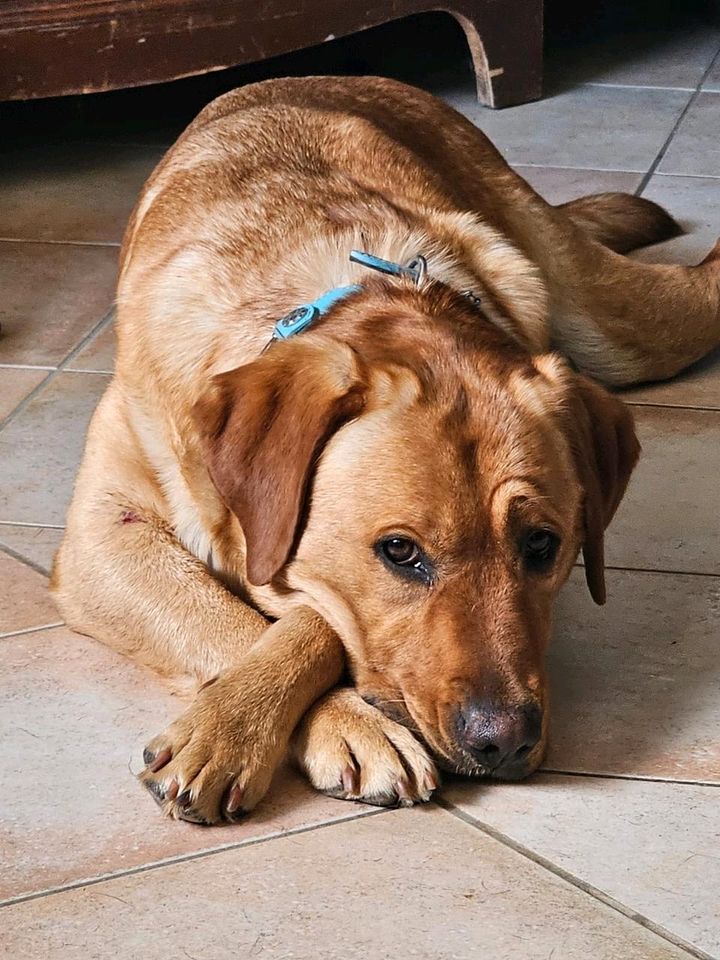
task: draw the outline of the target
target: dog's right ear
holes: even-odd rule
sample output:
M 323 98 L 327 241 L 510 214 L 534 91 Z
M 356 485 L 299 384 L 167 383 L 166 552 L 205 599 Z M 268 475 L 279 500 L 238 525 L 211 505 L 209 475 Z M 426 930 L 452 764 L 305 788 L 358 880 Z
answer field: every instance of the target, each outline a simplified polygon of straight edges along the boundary
M 313 469 L 326 442 L 337 429 L 360 412 L 365 400 L 366 379 L 364 366 L 353 349 L 336 342 L 307 336 L 275 345 L 255 362 L 215 376 L 207 393 L 195 405 L 192 416 L 203 439 L 209 473 L 223 501 L 238 518 L 246 539 L 248 581 L 255 585 L 267 584 L 288 560 L 294 546 Z
M 571 434 L 573 454 L 584 492 L 584 537 L 583 550 L 586 579 L 592 596 L 596 603 L 603 604 L 606 598 L 604 571 L 604 532 L 611 521 L 624 495 L 632 472 L 638 461 L 640 449 L 630 408 L 606 389 L 585 376 L 576 373 L 574 387 L 571 396 L 574 415 Z

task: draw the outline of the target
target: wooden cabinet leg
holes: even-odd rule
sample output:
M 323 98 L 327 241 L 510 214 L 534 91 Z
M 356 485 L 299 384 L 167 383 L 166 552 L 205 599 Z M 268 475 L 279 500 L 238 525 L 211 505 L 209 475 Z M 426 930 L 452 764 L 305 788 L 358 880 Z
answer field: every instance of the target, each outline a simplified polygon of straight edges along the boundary
M 515 105 L 538 99 L 542 93 L 543 49 L 543 0 L 482 0 L 475 2 L 457 2 L 446 9 L 459 23 L 464 30 L 471 53 L 476 77 L 478 100 L 489 107 L 498 108 Z

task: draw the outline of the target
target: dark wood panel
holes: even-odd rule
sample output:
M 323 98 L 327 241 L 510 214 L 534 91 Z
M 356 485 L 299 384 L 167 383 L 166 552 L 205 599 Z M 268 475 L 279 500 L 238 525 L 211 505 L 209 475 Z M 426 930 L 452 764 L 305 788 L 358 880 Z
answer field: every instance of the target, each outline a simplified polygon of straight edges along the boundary
M 456 18 L 466 33 L 473 57 L 480 99 L 492 106 L 504 106 L 540 96 L 542 57 L 542 0 L 453 0 L 445 6 L 431 0 L 390 0 L 362 3 L 355 0 L 119 0 L 0 0 L 0 99 L 24 99 L 108 90 L 154 83 L 256 61 L 309 46 L 418 13 L 444 9 Z

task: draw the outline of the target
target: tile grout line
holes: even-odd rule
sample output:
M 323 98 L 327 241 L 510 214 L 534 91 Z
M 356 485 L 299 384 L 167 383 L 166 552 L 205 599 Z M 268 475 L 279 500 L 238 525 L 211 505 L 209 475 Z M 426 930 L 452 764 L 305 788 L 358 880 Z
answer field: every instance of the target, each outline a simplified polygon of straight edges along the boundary
M 640 84 L 594 81 L 586 81 L 580 86 L 603 87 L 626 89 L 634 89 L 655 90 L 668 91 L 675 90 L 681 92 L 693 92 L 697 87 L 689 86 L 674 86 L 651 84 Z
M 711 578 L 716 579 L 720 577 L 720 572 L 716 573 L 704 571 L 692 571 L 673 569 L 669 569 L 646 567 L 634 567 L 605 563 L 605 570 L 633 573 L 654 574 L 673 576 L 681 576 Z M 580 570 L 585 570 L 584 564 L 580 563 L 574 563 L 573 569 Z
M 555 163 L 547 163 L 541 164 L 523 161 L 510 162 L 507 157 L 503 158 L 514 171 L 521 167 L 536 169 L 552 169 L 568 171 L 610 173 L 623 173 L 642 177 L 644 172 L 642 169 L 629 169 L 626 167 L 618 168 L 612 167 L 590 166 L 567 165 Z
M 40 522 L 19 521 L 7 520 L 0 520 L 0 528 L 3 526 L 15 526 L 33 529 L 43 529 L 65 530 L 65 525 Z
M 626 398 L 620 398 L 625 404 L 629 406 L 664 410 L 668 409 L 681 410 L 686 410 L 720 414 L 720 407 L 716 407 L 699 405 L 693 405 L 677 403 L 663 403 L 650 401 L 634 400 Z
M 720 781 L 695 780 L 667 777 L 655 777 L 648 775 L 641 775 L 563 770 L 542 767 L 536 772 L 553 776 L 561 776 L 607 780 L 617 780 L 631 782 L 646 783 L 675 784 L 715 788 L 720 788 Z
M 31 370 L 48 372 L 56 369 L 56 367 L 49 365 L 17 364 L 0 362 L 0 372 L 3 370 Z
M 0 640 L 6 640 L 33 633 L 46 631 L 66 626 L 65 622 L 59 621 L 61 622 L 45 624 L 38 626 L 25 628 L 18 630 L 5 633 L 0 633 Z
M 627 174 L 641 178 L 646 174 L 641 170 L 630 170 L 626 168 L 575 166 L 554 163 L 538 164 L 527 161 L 510 163 L 506 160 L 511 168 L 516 171 L 520 168 L 529 168 L 539 170 L 548 169 L 552 170 L 575 171 L 579 173 L 595 172 L 600 173 L 614 173 Z M 680 179 L 720 179 L 720 174 L 705 173 L 701 174 L 679 173 L 666 173 L 656 170 L 655 175 L 661 177 L 674 177 Z M 700 90 L 700 94 L 707 91 Z
M 663 159 L 682 123 L 691 108 L 696 102 L 702 92 L 702 86 L 720 58 L 720 50 L 718 50 L 701 77 L 695 89 L 659 151 L 635 191 L 636 196 L 642 196 L 645 189 Z
M 34 364 L 17 364 L 0 362 L 0 375 L 3 371 L 10 370 L 16 370 L 46 372 L 50 372 L 58 369 L 57 366 Z M 68 372 L 110 375 L 113 373 L 112 369 L 84 368 L 71 367 Z
M 358 820 L 390 813 L 392 809 L 383 808 L 363 811 L 349 816 L 293 828 L 259 837 L 254 837 L 212 848 L 195 851 L 165 858 L 131 868 L 83 879 L 10 898 L 0 901 L 0 909 L 66 892 L 100 884 L 122 878 L 148 872 L 170 866 L 209 857 L 229 851 L 271 842 L 285 837 L 298 835 Z
M 14 420 L 16 416 L 23 412 L 32 399 L 41 392 L 44 387 L 54 379 L 58 372 L 58 368 L 54 368 L 47 372 L 46 376 L 17 404 L 4 419 L 0 421 L 0 433 L 10 423 Z
M 656 171 L 655 176 L 668 178 L 673 177 L 677 179 L 710 179 L 712 180 L 720 178 L 720 174 L 702 173 L 704 174 L 681 173 L 667 173 L 660 171 Z M 706 92 L 701 90 L 701 93 Z
M 73 373 L 80 373 L 90 375 L 97 375 L 112 376 L 113 370 L 108 369 L 102 370 L 98 369 L 82 368 L 71 367 L 69 368 L 65 368 L 64 372 Z
M 36 396 L 57 377 L 60 373 L 65 372 L 66 367 L 90 341 L 108 325 L 112 322 L 115 312 L 115 306 L 114 301 L 110 308 L 103 316 L 90 330 L 69 352 L 55 368 L 51 369 L 38 385 L 25 396 L 20 402 L 0 423 L 0 433 L 23 412 Z
M 54 245 L 66 245 L 96 247 L 114 247 L 119 248 L 122 243 L 115 241 L 69 240 L 71 239 L 60 240 L 52 239 L 30 238 L 12 237 L 0 236 L 0 243 L 7 243 L 45 244 Z
M 438 805 L 451 815 L 473 827 L 554 875 L 609 908 L 649 931 L 661 939 L 674 945 L 699 960 L 717 960 L 709 954 L 639 913 L 603 891 L 493 827 L 467 813 L 448 801 L 437 800 Z
M 23 564 L 38 573 L 42 574 L 46 579 L 49 578 L 49 572 L 44 568 L 15 550 L 0 540 L 0 551 L 11 557 L 13 559 Z

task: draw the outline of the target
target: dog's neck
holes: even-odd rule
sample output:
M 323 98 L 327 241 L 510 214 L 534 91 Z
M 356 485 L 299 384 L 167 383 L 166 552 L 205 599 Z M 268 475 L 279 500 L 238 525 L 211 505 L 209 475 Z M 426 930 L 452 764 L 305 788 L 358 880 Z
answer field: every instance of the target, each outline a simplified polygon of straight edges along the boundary
M 535 353 L 547 349 L 545 317 L 546 295 L 543 284 L 531 263 L 494 230 L 469 213 L 451 214 L 433 210 L 418 224 L 409 228 L 407 222 L 391 219 L 375 225 L 353 227 L 314 234 L 303 238 L 279 258 L 266 289 L 269 300 L 277 305 L 275 316 L 267 318 L 269 338 L 274 322 L 301 305 L 311 303 L 328 291 L 361 283 L 374 274 L 373 269 L 350 261 L 350 250 L 361 249 L 392 263 L 405 264 L 420 254 L 426 260 L 428 277 L 464 294 L 469 292 L 480 300 L 485 316 L 514 337 L 518 334 L 517 316 L 521 316 L 523 344 Z
M 355 249 L 367 251 L 375 257 L 398 264 L 406 264 L 419 254 L 426 259 L 428 276 L 459 291 L 465 291 L 479 284 L 479 279 L 463 260 L 461 251 L 455 248 L 450 239 L 419 229 L 408 230 L 406 225 L 401 224 L 371 229 L 357 228 L 321 235 L 303 241 L 285 256 L 279 266 L 280 275 L 285 279 L 284 287 L 297 292 L 298 302 L 290 307 L 315 300 L 329 290 L 361 283 L 374 273 L 373 268 L 350 261 L 350 252 Z

